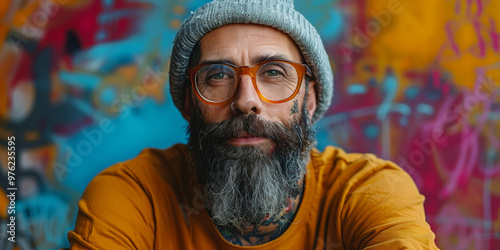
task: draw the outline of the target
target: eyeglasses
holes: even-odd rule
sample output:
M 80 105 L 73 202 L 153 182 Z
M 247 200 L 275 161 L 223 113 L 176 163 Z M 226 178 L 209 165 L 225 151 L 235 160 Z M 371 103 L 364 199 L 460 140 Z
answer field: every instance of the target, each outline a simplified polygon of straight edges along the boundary
M 241 75 L 246 74 L 250 75 L 255 89 L 260 98 L 265 101 L 271 103 L 281 103 L 286 102 L 294 98 L 300 89 L 304 74 L 311 77 L 312 73 L 310 69 L 306 64 L 302 64 L 286 61 L 264 61 L 252 67 L 248 66 L 238 66 L 230 64 L 205 64 L 197 66 L 188 70 L 188 78 L 190 78 L 192 85 L 198 98 L 205 103 L 215 105 L 223 105 L 232 101 L 235 97 L 240 85 L 241 79 Z

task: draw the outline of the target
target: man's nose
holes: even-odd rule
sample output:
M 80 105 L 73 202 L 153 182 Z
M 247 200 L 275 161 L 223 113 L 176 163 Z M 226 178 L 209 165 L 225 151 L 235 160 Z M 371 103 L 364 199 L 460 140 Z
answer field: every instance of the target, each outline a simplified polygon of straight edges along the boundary
M 254 113 L 258 114 L 262 112 L 262 101 L 253 85 L 252 78 L 249 74 L 243 74 L 241 76 L 239 89 L 236 97 L 234 101 L 236 108 L 245 114 L 250 114 L 250 112 L 254 112 Z

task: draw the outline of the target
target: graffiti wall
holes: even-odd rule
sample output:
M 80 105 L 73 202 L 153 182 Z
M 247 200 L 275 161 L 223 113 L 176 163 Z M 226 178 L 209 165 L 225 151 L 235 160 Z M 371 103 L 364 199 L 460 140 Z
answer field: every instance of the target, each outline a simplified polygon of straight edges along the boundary
M 109 165 L 132 158 L 146 147 L 164 148 L 186 141 L 186 123 L 172 103 L 168 90 L 168 62 L 174 36 L 184 19 L 206 1 L 192 0 L 15 0 L 0 2 L 0 178 L 1 190 L 0 204 L 7 204 L 0 211 L 0 249 L 55 249 L 68 246 L 66 233 L 74 227 L 78 200 L 91 178 Z M 436 242 L 441 249 L 494 249 L 500 246 L 500 17 L 500 1 L 492 0 L 316 0 L 312 1 L 295 1 L 295 5 L 318 29 L 327 48 L 335 75 L 335 92 L 331 108 L 318 124 L 318 148 L 333 144 L 352 152 L 370 152 L 397 163 L 411 175 L 426 198 L 425 204 L 427 219 L 437 236 Z M 16 229 L 16 244 L 8 240 L 12 222 Z M 15 222 L 10 219 L 9 209 L 15 206 Z

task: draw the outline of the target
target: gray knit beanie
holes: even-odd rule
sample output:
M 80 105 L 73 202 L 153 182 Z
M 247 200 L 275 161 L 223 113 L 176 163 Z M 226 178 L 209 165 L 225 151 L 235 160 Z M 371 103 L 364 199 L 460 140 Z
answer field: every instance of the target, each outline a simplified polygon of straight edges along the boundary
M 193 47 L 205 34 L 224 25 L 236 23 L 249 23 L 270 26 L 282 31 L 292 38 L 300 49 L 307 63 L 311 67 L 316 83 L 317 107 L 312 119 L 313 123 L 317 122 L 323 115 L 329 107 L 333 93 L 333 75 L 326 51 L 318 33 L 311 23 L 307 21 L 305 17 L 294 9 L 293 0 L 216 0 L 202 6 L 188 17 L 176 35 L 172 52 L 169 79 L 170 77 L 170 90 L 174 103 L 184 116 L 185 93 L 186 72 Z

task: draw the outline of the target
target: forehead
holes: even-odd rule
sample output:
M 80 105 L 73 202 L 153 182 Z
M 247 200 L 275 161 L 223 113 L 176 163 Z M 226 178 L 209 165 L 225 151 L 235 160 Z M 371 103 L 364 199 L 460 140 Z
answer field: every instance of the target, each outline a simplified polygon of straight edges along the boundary
M 208 33 L 200 39 L 201 58 L 201 62 L 215 60 L 225 60 L 238 65 L 253 65 L 259 62 L 262 58 L 271 57 L 276 57 L 297 62 L 302 62 L 302 54 L 294 41 L 285 33 L 274 28 L 267 26 L 252 24 L 229 24 L 216 29 Z

